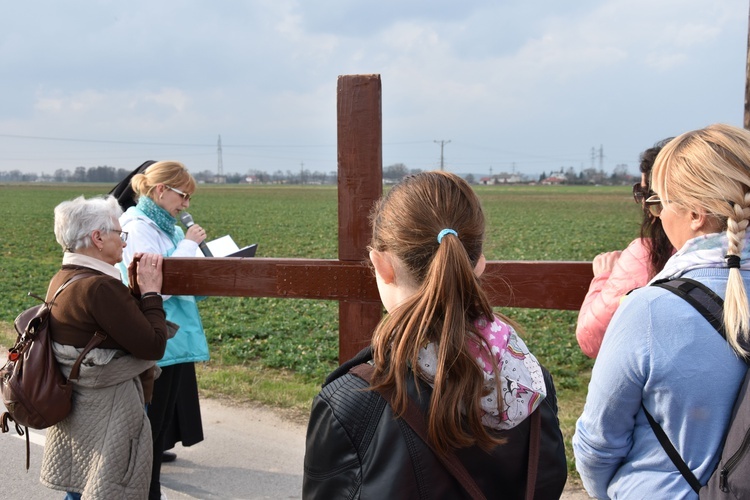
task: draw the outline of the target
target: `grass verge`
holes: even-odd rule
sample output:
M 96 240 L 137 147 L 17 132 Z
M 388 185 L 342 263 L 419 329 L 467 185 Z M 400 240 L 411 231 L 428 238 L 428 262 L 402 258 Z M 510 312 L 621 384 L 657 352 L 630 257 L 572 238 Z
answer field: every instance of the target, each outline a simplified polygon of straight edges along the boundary
M 221 400 L 227 404 L 243 406 L 262 405 L 273 408 L 285 418 L 300 424 L 306 424 L 312 399 L 320 389 L 320 383 L 311 381 L 309 377 L 297 374 L 283 369 L 269 368 L 258 362 L 249 362 L 241 365 L 225 364 L 218 357 L 209 362 L 195 364 L 201 396 Z M 582 411 L 586 395 L 579 390 L 558 387 L 559 419 L 565 442 L 569 473 L 569 481 L 575 482 L 579 479 L 574 466 L 571 442 L 576 420 Z M 12 324 L 0 322 L 0 345 L 4 350 L 14 342 L 16 337 Z M 588 373 L 581 382 L 585 387 L 588 383 Z

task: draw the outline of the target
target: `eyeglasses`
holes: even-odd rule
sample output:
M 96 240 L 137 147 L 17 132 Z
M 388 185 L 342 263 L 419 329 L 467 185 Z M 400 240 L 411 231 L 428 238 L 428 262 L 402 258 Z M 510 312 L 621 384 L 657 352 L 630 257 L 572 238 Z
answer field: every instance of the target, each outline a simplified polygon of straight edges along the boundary
M 654 193 L 650 190 L 643 187 L 639 181 L 633 185 L 633 189 L 632 189 L 634 201 L 639 204 L 642 204 L 648 197 L 653 195 Z
M 645 206 L 646 206 L 651 214 L 655 217 L 659 217 L 663 209 L 663 205 L 662 202 L 657 195 L 652 195 L 644 201 Z
M 192 195 L 184 192 L 180 190 L 167 185 L 165 185 L 166 188 L 176 193 L 182 197 L 184 201 L 188 201 L 188 203 L 191 199 Z
M 113 230 L 102 230 L 105 231 L 119 233 L 119 237 L 124 244 L 127 241 L 128 237 L 128 233 L 124 231 L 111 229 Z
M 112 232 L 116 232 L 118 233 L 120 238 L 123 243 L 127 242 L 128 236 L 128 232 L 123 231 L 119 230 L 112 230 Z

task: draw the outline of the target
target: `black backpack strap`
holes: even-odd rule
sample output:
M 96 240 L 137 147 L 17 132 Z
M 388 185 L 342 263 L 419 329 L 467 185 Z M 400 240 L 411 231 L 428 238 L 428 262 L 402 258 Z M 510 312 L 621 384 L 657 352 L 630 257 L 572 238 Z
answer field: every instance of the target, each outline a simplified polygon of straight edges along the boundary
M 700 482 L 679 454 L 660 425 L 655 420 L 642 403 L 642 408 L 648 421 L 661 445 L 671 460 L 695 492 L 698 493 L 701 487 Z
M 714 291 L 697 281 L 687 278 L 678 278 L 670 280 L 661 280 L 653 283 L 652 285 L 666 289 L 678 295 L 691 304 L 717 331 L 722 337 L 726 339 L 723 320 L 723 299 L 717 295 Z
M 670 280 L 661 280 L 651 284 L 673 292 L 691 304 L 716 330 L 722 337 L 726 339 L 723 321 L 723 299 L 710 289 L 700 282 L 687 278 L 678 278 Z M 642 402 L 641 406 L 650 425 L 661 445 L 671 460 L 695 492 L 698 493 L 701 487 L 700 482 L 682 458 L 662 428 L 648 411 Z

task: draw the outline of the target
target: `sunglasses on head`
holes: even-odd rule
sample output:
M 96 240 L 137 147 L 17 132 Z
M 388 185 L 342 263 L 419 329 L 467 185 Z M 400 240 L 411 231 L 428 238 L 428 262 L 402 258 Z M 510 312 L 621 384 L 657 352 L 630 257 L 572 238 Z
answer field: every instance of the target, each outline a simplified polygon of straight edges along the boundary
M 643 187 L 639 181 L 633 185 L 633 197 L 635 202 L 641 204 L 649 197 L 655 194 L 651 190 Z

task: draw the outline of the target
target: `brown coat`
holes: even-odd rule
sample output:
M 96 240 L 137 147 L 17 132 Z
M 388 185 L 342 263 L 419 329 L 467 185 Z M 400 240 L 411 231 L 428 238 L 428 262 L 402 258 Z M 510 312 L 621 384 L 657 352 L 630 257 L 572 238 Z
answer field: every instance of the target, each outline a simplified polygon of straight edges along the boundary
M 97 274 L 72 283 L 56 299 L 50 313 L 50 331 L 52 339 L 61 344 L 84 348 L 96 331 L 106 334 L 108 338 L 98 347 L 112 349 L 120 349 L 140 359 L 157 361 L 163 356 L 168 334 L 161 296 L 151 296 L 141 300 L 131 294 L 127 286 L 116 279 L 88 268 L 69 265 L 65 265 L 50 281 L 47 298 L 51 298 L 57 289 L 72 276 L 83 272 Z M 154 370 L 149 368 L 141 377 L 146 401 L 150 401 Z

